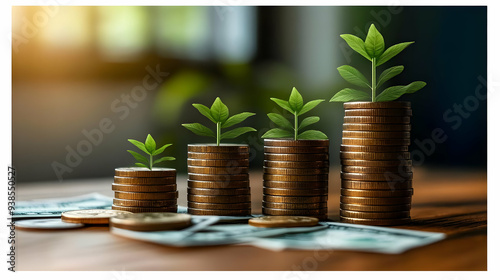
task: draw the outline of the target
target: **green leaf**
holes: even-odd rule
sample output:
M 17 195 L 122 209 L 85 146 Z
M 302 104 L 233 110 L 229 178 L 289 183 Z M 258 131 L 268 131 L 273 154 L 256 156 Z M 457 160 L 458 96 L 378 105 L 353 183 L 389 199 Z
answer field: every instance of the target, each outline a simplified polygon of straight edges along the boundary
M 274 128 L 267 131 L 263 136 L 262 134 L 262 138 L 288 138 L 293 137 L 293 132 L 278 128 Z
M 395 76 L 400 74 L 404 69 L 404 66 L 395 66 L 388 69 L 387 69 L 380 74 L 377 84 L 377 87 L 381 86 L 384 83 Z
M 228 119 L 229 113 L 228 107 L 223 103 L 219 97 L 217 97 L 210 109 L 212 117 L 214 118 L 215 122 L 221 122 L 222 124 Z
M 290 121 L 283 116 L 279 114 L 275 113 L 269 113 L 267 115 L 272 122 L 279 126 L 283 128 L 288 128 L 293 129 L 293 126 Z
M 314 100 L 310 101 L 305 104 L 304 105 L 298 114 L 299 116 L 311 110 L 317 106 L 320 103 L 324 101 L 324 99 L 317 99 L 319 100 Z
M 298 140 L 315 140 L 328 139 L 328 138 L 323 132 L 316 130 L 308 130 L 299 134 L 297 137 Z
M 128 141 L 143 151 L 148 154 L 150 154 L 148 150 L 147 150 L 145 146 L 142 142 L 132 139 L 128 139 Z
M 375 101 L 378 102 L 383 102 L 396 100 L 398 98 L 402 95 L 408 93 L 413 93 L 419 90 L 424 87 L 426 83 L 421 81 L 417 81 L 405 86 L 395 86 L 387 88 L 381 93 L 376 97 Z
M 149 163 L 148 159 L 144 156 L 136 152 L 131 150 L 127 150 L 127 152 L 129 152 L 137 161 L 147 164 Z
M 367 36 L 365 40 L 365 48 L 368 55 L 372 58 L 379 58 L 382 54 L 384 52 L 385 46 L 384 39 L 380 32 L 377 30 L 374 24 L 372 24 L 369 29 Z
M 330 100 L 330 102 L 340 102 L 359 101 L 371 101 L 371 95 L 368 93 L 361 91 L 349 88 L 345 88 L 335 94 Z
M 170 161 L 177 160 L 173 157 L 163 157 L 159 159 L 158 159 L 153 162 L 153 165 L 161 162 L 168 161 Z
M 294 114 L 294 110 L 290 107 L 289 102 L 281 99 L 275 98 L 269 98 L 273 101 L 278 105 L 289 112 L 293 114 Z
M 191 124 L 183 124 L 181 125 L 190 130 L 194 133 L 198 135 L 203 136 L 216 137 L 213 131 L 207 127 L 198 123 L 193 123 Z
M 154 156 L 159 154 L 163 152 L 166 148 L 172 145 L 173 144 L 167 144 L 158 149 L 154 152 L 153 153 L 152 155 Z
M 200 104 L 192 104 L 200 113 L 212 121 L 212 122 L 217 123 L 217 122 L 213 116 L 211 115 L 211 111 L 207 106 Z
M 156 143 L 152 136 L 149 133 L 148 135 L 145 142 L 145 147 L 148 151 L 150 155 L 151 154 L 156 150 Z
M 221 135 L 221 139 L 232 139 L 237 137 L 245 133 L 255 131 L 257 130 L 251 127 L 240 127 L 226 132 Z
M 303 98 L 295 87 L 293 87 L 288 103 L 289 103 L 290 107 L 294 112 L 298 112 L 302 109 L 303 105 Z
M 244 113 L 237 114 L 230 117 L 227 120 L 222 126 L 222 128 L 226 128 L 242 122 L 249 117 L 255 115 L 255 113 L 246 112 L 242 112 Z
M 311 116 L 306 118 L 301 122 L 299 126 L 299 130 L 305 127 L 313 124 L 319 121 L 320 119 L 319 117 L 315 116 Z
M 367 54 L 364 41 L 360 38 L 356 36 L 349 34 L 343 34 L 339 36 L 344 39 L 346 42 L 352 49 L 360 54 L 367 59 L 371 61 L 371 57 Z
M 337 68 L 340 74 L 346 81 L 355 85 L 367 88 L 371 88 L 369 83 L 362 73 L 353 67 L 348 65 L 344 65 Z
M 376 66 L 379 66 L 386 62 L 396 55 L 400 53 L 403 50 L 410 45 L 414 43 L 415 42 L 403 42 L 405 43 L 400 43 L 392 46 L 385 50 L 383 54 L 379 57 L 376 62 Z
M 149 166 L 146 165 L 141 163 L 135 163 L 135 166 L 148 168 L 149 170 Z

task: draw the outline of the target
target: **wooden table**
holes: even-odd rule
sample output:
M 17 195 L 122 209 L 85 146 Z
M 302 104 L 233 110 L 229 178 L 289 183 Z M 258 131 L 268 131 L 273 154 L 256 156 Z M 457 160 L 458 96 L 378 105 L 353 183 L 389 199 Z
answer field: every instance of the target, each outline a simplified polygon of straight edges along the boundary
M 298 270 L 487 270 L 487 193 L 486 172 L 461 170 L 437 171 L 416 169 L 414 179 L 415 193 L 413 199 L 412 215 L 413 223 L 402 228 L 447 233 L 448 237 L 443 241 L 395 255 L 342 251 L 311 251 L 291 250 L 275 252 L 249 246 L 234 245 L 229 246 L 187 248 L 174 248 L 123 238 L 109 234 L 107 227 L 90 227 L 78 230 L 58 231 L 27 231 L 17 230 L 16 235 L 17 253 L 17 270 L 150 270 L 154 271 L 163 270 L 276 270 L 291 271 L 289 277 L 300 276 Z M 18 200 L 76 195 L 95 191 L 107 195 L 112 196 L 111 186 L 112 178 L 106 179 L 53 183 L 18 184 Z M 338 221 L 340 181 L 337 170 L 332 170 L 330 175 L 329 214 L 331 219 Z M 253 208 L 254 213 L 260 213 L 262 192 L 260 172 L 251 173 Z M 179 204 L 186 205 L 186 176 L 178 176 Z

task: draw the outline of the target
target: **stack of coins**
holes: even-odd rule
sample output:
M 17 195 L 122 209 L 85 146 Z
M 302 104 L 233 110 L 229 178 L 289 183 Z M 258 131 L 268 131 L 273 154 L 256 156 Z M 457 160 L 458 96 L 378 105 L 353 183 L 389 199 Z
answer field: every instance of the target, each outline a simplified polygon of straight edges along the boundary
M 151 170 L 147 168 L 134 167 L 130 168 L 116 168 L 114 180 L 112 187 L 114 194 L 112 209 L 127 211 L 135 213 L 148 212 L 177 212 L 177 201 L 178 195 L 176 181 L 176 170 L 168 168 L 154 168 Z
M 328 178 L 329 172 L 329 140 L 302 140 L 264 139 L 264 150 L 263 209 L 262 213 L 265 215 L 280 216 L 302 216 L 315 217 L 321 220 L 327 219 Z
M 409 102 L 351 102 L 344 104 L 345 113 L 342 142 L 340 154 L 342 169 L 341 176 L 342 182 L 340 212 L 340 220 L 344 222 L 373 225 L 398 225 L 408 223 L 410 219 L 411 198 L 413 193 L 412 184 L 412 165 L 408 148 L 410 144 L 410 119 L 412 112 Z
M 188 213 L 196 215 L 237 216 L 246 216 L 251 214 L 251 200 L 249 180 L 249 149 L 248 145 L 227 144 L 221 144 L 218 146 L 214 144 L 190 144 L 188 147 L 188 190 L 187 188 Z

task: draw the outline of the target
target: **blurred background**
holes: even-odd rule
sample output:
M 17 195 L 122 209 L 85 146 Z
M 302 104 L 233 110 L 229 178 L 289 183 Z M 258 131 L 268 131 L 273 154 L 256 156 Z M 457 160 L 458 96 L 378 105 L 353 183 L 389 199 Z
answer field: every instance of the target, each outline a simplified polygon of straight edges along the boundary
M 182 123 L 197 122 L 210 125 L 190 104 L 200 103 L 210 106 L 217 95 L 230 107 L 230 115 L 248 110 L 258 114 L 242 123 L 256 128 L 258 133 L 246 134 L 230 142 L 251 144 L 251 168 L 261 168 L 263 155 L 261 135 L 273 126 L 265 115 L 277 109 L 270 97 L 287 98 L 294 85 L 307 100 L 320 98 L 328 100 L 339 90 L 350 85 L 341 79 L 336 68 L 348 63 L 369 76 L 370 62 L 351 51 L 338 35 L 346 33 L 354 34 L 364 39 L 370 23 L 374 23 L 384 36 L 387 46 L 406 41 L 417 42 L 377 70 L 404 64 L 404 72 L 389 82 L 388 86 L 406 84 L 416 80 L 427 81 L 427 87 L 401 99 L 413 102 L 412 139 L 423 141 L 430 138 L 435 127 L 442 129 L 447 136 L 447 141 L 423 148 L 413 143 L 410 148 L 425 155 L 413 161 L 425 168 L 486 169 L 487 150 L 486 139 L 486 101 L 477 98 L 486 93 L 487 68 L 486 45 L 486 7 L 170 7 L 52 7 L 13 7 L 12 52 L 13 165 L 17 168 L 17 180 L 21 182 L 113 176 L 115 167 L 132 166 L 135 161 L 125 150 L 135 148 L 126 140 L 130 138 L 143 141 L 150 132 L 159 144 L 174 143 L 165 153 L 178 159 L 165 165 L 186 172 L 187 143 L 212 143 L 212 139 L 196 136 L 182 127 Z M 326 133 L 331 141 L 331 165 L 339 165 L 338 153 L 341 140 L 343 111 L 342 104 L 324 102 L 310 113 L 321 117 L 321 121 L 313 127 Z

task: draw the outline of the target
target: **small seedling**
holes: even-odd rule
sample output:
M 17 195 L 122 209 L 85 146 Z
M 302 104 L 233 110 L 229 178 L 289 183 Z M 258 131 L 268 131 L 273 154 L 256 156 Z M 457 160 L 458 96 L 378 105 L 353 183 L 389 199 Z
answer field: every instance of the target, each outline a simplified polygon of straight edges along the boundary
M 151 171 L 155 164 L 166 161 L 171 161 L 176 159 L 170 156 L 161 158 L 154 160 L 154 156 L 158 155 L 164 151 L 168 147 L 173 144 L 167 144 L 157 149 L 156 148 L 156 143 L 152 136 L 148 133 L 145 143 L 132 139 L 128 139 L 129 143 L 130 142 L 148 155 L 149 155 L 149 161 L 147 157 L 146 157 L 136 152 L 131 150 L 126 150 L 139 162 L 134 164 L 137 166 L 149 168 Z
M 287 111 L 293 114 L 294 118 L 294 125 L 284 116 L 276 113 L 269 113 L 268 116 L 272 122 L 279 126 L 281 128 L 275 128 L 271 129 L 264 134 L 261 138 L 292 138 L 295 140 L 310 140 L 329 139 L 323 132 L 316 130 L 309 130 L 299 133 L 300 130 L 319 121 L 321 119 L 316 116 L 311 116 L 306 118 L 299 123 L 299 116 L 309 111 L 314 108 L 320 103 L 324 101 L 324 99 L 312 100 L 303 105 L 303 99 L 302 97 L 294 86 L 288 101 L 275 98 L 270 99 Z
M 371 94 L 365 91 L 349 88 L 343 89 L 334 95 L 330 101 L 331 102 L 368 101 L 376 102 L 391 101 L 395 100 L 404 94 L 413 93 L 424 87 L 427 83 L 420 81 L 413 82 L 405 86 L 393 86 L 387 88 L 377 95 L 377 89 L 390 79 L 400 74 L 404 68 L 403 66 L 395 66 L 387 69 L 381 73 L 377 82 L 376 75 L 376 67 L 383 64 L 398 54 L 414 42 L 406 42 L 397 44 L 385 49 L 385 45 L 383 37 L 373 24 L 369 28 L 367 36 L 364 42 L 361 38 L 350 34 L 346 34 L 340 35 L 352 49 L 360 54 L 371 62 L 371 84 L 360 71 L 349 65 L 344 65 L 337 68 L 341 76 L 348 82 L 365 89 L 371 89 Z
M 239 127 L 222 133 L 222 128 L 227 128 L 233 126 L 242 122 L 249 117 L 255 115 L 255 113 L 245 112 L 234 115 L 229 118 L 229 108 L 223 103 L 219 97 L 217 97 L 210 108 L 201 104 L 192 104 L 200 113 L 216 124 L 216 131 L 215 133 L 209 128 L 199 123 L 183 124 L 181 125 L 198 135 L 212 137 L 216 138 L 216 143 L 218 147 L 222 139 L 232 139 L 248 132 L 257 131 L 251 127 Z

